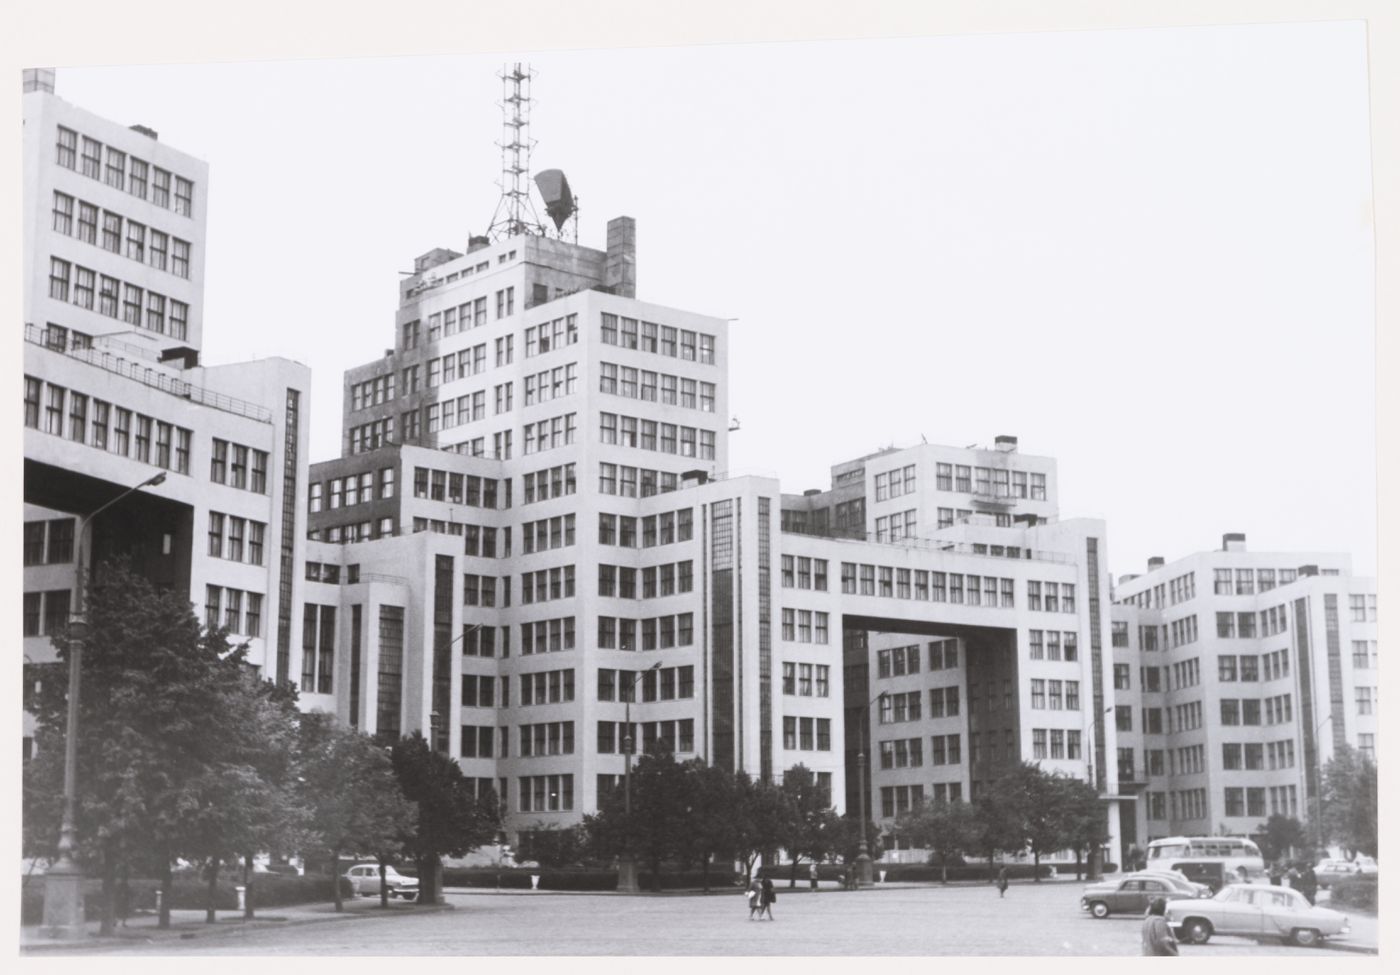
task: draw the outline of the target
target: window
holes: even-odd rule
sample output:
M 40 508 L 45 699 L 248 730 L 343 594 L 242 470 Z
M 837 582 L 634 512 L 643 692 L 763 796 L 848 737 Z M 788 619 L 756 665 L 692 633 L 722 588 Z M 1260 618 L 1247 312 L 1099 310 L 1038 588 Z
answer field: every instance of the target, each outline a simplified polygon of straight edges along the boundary
M 78 137 L 75 131 L 59 126 L 57 130 L 56 161 L 59 166 L 70 169 L 76 169 L 77 161 L 77 151 Z
M 175 212 L 184 216 L 192 216 L 193 185 L 191 181 L 177 176 L 175 180 Z

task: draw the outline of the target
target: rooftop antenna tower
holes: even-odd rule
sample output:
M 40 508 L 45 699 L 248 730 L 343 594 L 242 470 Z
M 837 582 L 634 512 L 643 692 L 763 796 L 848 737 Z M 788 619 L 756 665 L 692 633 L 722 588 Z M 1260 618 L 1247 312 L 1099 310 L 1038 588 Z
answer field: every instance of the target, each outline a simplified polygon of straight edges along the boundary
M 502 140 L 498 144 L 502 151 L 501 197 L 488 231 L 489 238 L 496 241 L 524 234 L 545 235 L 545 230 L 539 220 L 530 197 L 530 154 L 535 142 L 530 138 L 529 125 L 531 80 L 535 73 L 529 66 L 518 62 L 504 67 L 499 75 L 503 84 L 502 114 L 503 118 Z

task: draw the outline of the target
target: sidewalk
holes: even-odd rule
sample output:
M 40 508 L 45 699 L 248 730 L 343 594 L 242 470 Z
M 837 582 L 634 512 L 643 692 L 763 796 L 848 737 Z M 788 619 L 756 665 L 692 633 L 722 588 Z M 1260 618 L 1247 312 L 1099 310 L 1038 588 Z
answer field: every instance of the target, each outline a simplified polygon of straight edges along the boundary
M 262 908 L 251 921 L 245 921 L 240 911 L 218 910 L 215 923 L 207 924 L 205 910 L 171 910 L 170 928 L 158 928 L 158 918 L 153 911 L 141 911 L 126 920 L 125 926 L 119 921 L 112 936 L 99 937 L 100 921 L 87 922 L 88 937 L 78 942 L 56 941 L 42 936 L 38 926 L 21 926 L 19 947 L 22 953 L 59 953 L 92 950 L 192 939 L 211 934 L 222 934 L 236 930 L 250 931 L 267 928 L 316 923 L 381 918 L 414 913 L 428 913 L 454 909 L 451 905 L 420 905 L 391 900 L 387 909 L 381 908 L 377 896 L 345 899 L 343 912 L 336 912 L 333 902 Z

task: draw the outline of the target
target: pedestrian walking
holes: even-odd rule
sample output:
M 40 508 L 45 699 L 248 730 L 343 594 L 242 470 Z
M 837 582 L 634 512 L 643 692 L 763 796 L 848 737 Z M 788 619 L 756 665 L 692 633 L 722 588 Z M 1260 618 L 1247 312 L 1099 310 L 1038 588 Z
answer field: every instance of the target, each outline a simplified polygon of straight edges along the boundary
M 819 885 L 819 873 L 817 863 L 811 862 L 809 870 L 810 887 L 813 893 L 817 892 Z
M 760 899 L 760 903 L 762 907 L 760 914 L 760 920 L 763 912 L 766 912 L 769 920 L 774 920 L 772 909 L 772 905 L 776 900 L 776 892 L 772 883 L 771 879 L 766 876 L 762 879 Z
M 1273 886 L 1282 886 L 1282 881 L 1283 875 L 1282 866 L 1280 862 L 1276 860 L 1271 864 L 1269 869 L 1270 881 Z
M 1308 901 L 1310 905 L 1315 905 L 1318 886 L 1318 881 L 1313 866 L 1309 863 L 1303 869 L 1300 874 L 1299 890 Z
M 746 892 L 749 908 L 749 920 L 754 920 L 761 910 L 762 885 L 758 876 L 754 876 Z
M 1003 898 L 1009 885 L 1007 868 L 1002 866 L 997 876 L 996 884 L 999 891 L 999 896 Z
M 1165 918 L 1166 898 L 1157 897 L 1151 902 L 1143 923 L 1141 936 L 1142 944 L 1142 956 L 1179 956 L 1177 942 Z

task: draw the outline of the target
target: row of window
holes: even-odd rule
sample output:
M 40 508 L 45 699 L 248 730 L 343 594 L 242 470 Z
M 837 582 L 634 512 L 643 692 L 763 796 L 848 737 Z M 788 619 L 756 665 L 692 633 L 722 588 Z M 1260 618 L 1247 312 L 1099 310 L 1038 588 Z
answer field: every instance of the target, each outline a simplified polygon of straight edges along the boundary
M 648 497 L 678 490 L 680 479 L 678 473 L 603 462 L 599 464 L 599 493 L 624 497 Z
M 908 465 L 886 472 L 876 474 L 874 479 L 875 495 L 875 501 L 883 501 L 916 492 L 916 465 Z
M 600 442 L 606 445 L 618 445 L 688 457 L 713 460 L 716 454 L 716 435 L 714 431 L 605 412 L 600 414 Z
M 26 426 L 152 465 L 181 474 L 189 474 L 192 431 L 53 384 L 45 384 L 36 378 L 25 376 L 24 403 L 24 421 Z M 266 468 L 266 453 L 262 457 L 264 476 Z
M 316 541 L 324 540 L 333 543 L 348 543 L 368 540 L 372 538 L 390 537 L 395 534 L 394 517 L 386 516 L 375 522 L 367 521 L 339 526 L 331 526 L 325 529 L 308 529 L 307 540 Z M 414 531 L 427 531 L 429 526 L 428 519 L 414 518 Z M 436 522 L 433 527 L 436 532 L 445 530 L 442 522 Z
M 29 521 L 24 524 L 23 553 L 23 566 L 65 564 L 73 561 L 76 520 L 71 518 Z
M 342 575 L 339 564 L 323 563 L 308 560 L 305 564 L 304 578 L 308 581 L 339 585 L 342 581 Z M 358 584 L 360 577 L 360 564 L 351 564 L 346 566 L 343 580 L 346 585 Z
M 782 555 L 781 560 L 781 583 L 784 588 L 795 588 L 827 592 L 828 563 L 827 559 L 817 559 L 804 556 Z
M 304 693 L 332 694 L 336 635 L 335 631 L 336 607 L 305 603 L 303 609 L 302 670 L 300 690 Z
M 1044 729 L 1034 728 L 1031 733 L 1032 757 L 1037 760 L 1050 759 L 1080 760 L 1082 756 L 1081 732 L 1077 730 L 1063 729 Z
M 1256 627 L 1256 612 L 1216 612 L 1217 637 L 1225 639 L 1241 638 L 1248 639 L 1275 634 L 1286 630 L 1286 607 L 1280 606 L 1257 614 L 1258 621 L 1261 625 Z
M 785 750 L 822 751 L 831 751 L 831 720 L 826 718 L 783 716 L 783 746 Z
M 716 408 L 716 385 L 712 383 L 666 373 L 661 373 L 603 361 L 600 365 L 599 391 L 603 393 L 651 402 L 655 402 L 713 413 Z
M 601 316 L 601 340 L 606 344 L 712 365 L 715 360 L 715 337 L 711 335 L 634 319 L 604 312 Z
M 167 334 L 178 340 L 186 340 L 188 336 L 189 304 L 55 257 L 51 257 L 49 284 L 49 297 L 55 300 L 72 303 L 78 307 L 96 311 L 102 315 L 161 334 Z
M 999 468 L 974 467 L 941 462 L 936 465 L 936 488 L 940 491 L 953 491 L 991 497 L 1046 500 L 1046 474 Z
M 637 731 L 641 730 L 641 751 L 645 752 L 655 741 L 662 741 L 674 753 L 694 752 L 694 719 L 680 719 L 645 722 L 633 722 L 629 730 L 624 722 L 599 721 L 597 729 L 597 751 L 603 754 L 636 753 Z M 632 741 L 631 752 L 626 749 L 628 736 Z
M 1077 639 L 1077 632 L 1031 629 L 1028 631 L 1030 660 L 1069 661 L 1078 661 Z
M 538 654 L 571 650 L 575 648 L 575 617 L 570 617 L 557 618 L 521 623 L 521 655 Z
M 1377 640 L 1352 640 L 1352 660 L 1354 669 L 1376 669 L 1378 660 L 1377 653 Z M 1285 674 L 1286 672 L 1286 655 L 1285 657 Z
M 1296 763 L 1295 742 L 1292 738 L 1266 743 L 1222 743 L 1222 767 L 1227 770 L 1273 770 L 1281 768 L 1294 768 Z M 1265 759 L 1267 745 L 1267 767 Z
M 686 508 L 637 518 L 600 512 L 598 538 L 600 545 L 617 546 L 631 548 L 646 548 L 692 540 L 693 534 L 693 509 Z M 641 530 L 638 535 L 639 522 Z
M 597 699 L 601 702 L 619 702 L 636 701 L 651 702 L 694 698 L 694 666 L 688 665 L 675 667 L 650 668 L 640 672 L 629 670 L 606 668 L 599 668 Z M 640 698 L 635 692 L 640 684 Z
M 1352 622 L 1375 622 L 1377 618 L 1377 597 L 1373 594 L 1349 594 L 1349 602 Z
M 378 471 L 378 493 L 375 489 L 375 471 L 367 471 L 338 478 L 333 478 L 324 483 L 315 480 L 308 485 L 308 509 L 311 514 L 321 512 L 324 497 L 327 511 L 371 502 L 377 499 L 388 499 L 395 496 L 395 468 L 383 468 Z
M 186 279 L 190 277 L 191 243 L 110 211 L 101 210 L 101 233 L 99 238 L 99 208 L 95 205 L 55 190 L 53 208 L 53 227 L 54 231 L 129 258 Z
M 649 599 L 693 591 L 693 560 L 682 561 L 638 568 L 598 564 L 598 596 L 626 599 Z M 638 593 L 637 579 L 639 575 L 641 580 L 640 597 Z
M 576 436 L 576 413 L 569 413 L 540 421 L 524 424 L 524 455 L 529 455 L 573 444 Z
M 414 497 L 475 507 L 494 509 L 498 507 L 498 479 L 466 475 L 435 469 L 414 467 Z M 507 478 L 504 507 L 509 508 L 510 483 Z
M 350 454 L 354 455 L 378 449 L 393 443 L 395 434 L 395 419 L 390 416 L 352 427 L 350 431 Z
M 575 545 L 575 513 L 523 523 L 522 528 L 522 552 L 526 554 Z
M 351 410 L 355 411 L 389 402 L 394 399 L 395 379 L 394 373 L 389 373 L 351 385 Z
M 193 215 L 193 182 L 147 162 L 86 136 L 81 137 L 81 158 L 79 154 L 79 133 L 59 125 L 57 129 L 56 161 L 59 166 L 73 170 L 160 207 L 172 209 L 178 214 L 189 217 Z M 104 170 L 103 163 L 104 148 L 106 164 Z
M 880 516 L 875 519 L 876 535 L 876 541 L 881 543 L 916 537 L 917 533 L 917 512 L 915 508 L 902 512 L 896 512 L 886 516 Z
M 783 662 L 782 667 L 782 691 L 783 695 L 828 697 L 830 692 L 830 665 L 789 662 Z
M 841 584 L 843 594 L 877 595 L 877 570 L 878 572 L 878 596 L 973 605 L 1015 607 L 1014 579 L 881 566 L 841 562 Z M 1069 588 L 1069 612 L 1073 612 L 1073 585 L 1065 584 L 1061 588 Z M 1027 583 L 1035 586 L 1038 600 L 1040 583 Z M 1061 605 L 1057 594 L 1055 606 Z
M 578 340 L 577 314 L 570 314 L 525 329 L 525 357 L 530 358 L 563 348 L 568 345 L 576 344 Z
M 1231 726 L 1256 726 L 1263 723 L 1272 724 L 1291 722 L 1293 718 L 1291 694 L 1285 694 L 1262 699 L 1258 698 L 1247 698 L 1243 699 L 1225 698 L 1220 699 L 1220 720 L 1222 725 Z M 1263 720 L 1267 714 L 1267 721 Z
M 268 491 L 267 478 L 269 456 L 268 452 L 213 437 L 210 470 L 210 482 L 265 495 Z
M 22 636 L 54 636 L 66 631 L 70 617 L 71 589 L 27 592 L 23 593 Z
M 1031 680 L 1031 709 L 1068 710 L 1080 710 L 1080 682 L 1036 678 Z
M 521 706 L 528 706 L 572 702 L 575 697 L 575 683 L 574 670 L 570 668 L 519 674 L 520 690 L 519 702 Z
M 261 630 L 263 594 L 212 585 L 206 585 L 205 621 L 208 628 L 224 627 L 229 633 L 251 637 L 261 637 Z
M 210 510 L 209 514 L 208 533 L 208 554 L 212 557 L 256 565 L 264 565 L 264 544 L 266 524 L 258 521 Z
M 522 505 L 556 498 L 576 493 L 577 487 L 574 462 L 522 475 Z
M 781 636 L 784 641 L 806 643 L 825 644 L 829 643 L 829 614 L 825 612 L 783 608 L 781 612 Z
M 600 616 L 598 620 L 597 648 L 602 649 L 613 649 L 625 651 L 667 649 L 674 646 L 691 646 L 694 641 L 694 613 L 680 613 L 640 619 L 635 619 Z

